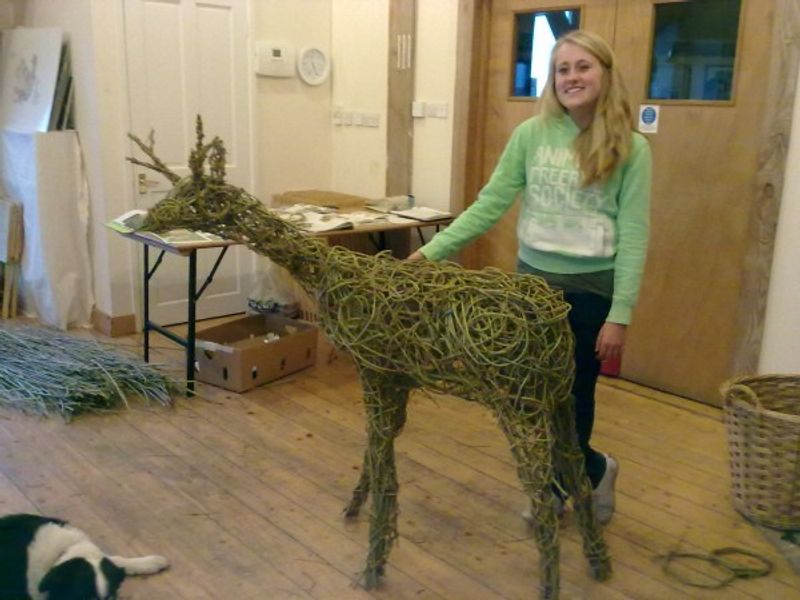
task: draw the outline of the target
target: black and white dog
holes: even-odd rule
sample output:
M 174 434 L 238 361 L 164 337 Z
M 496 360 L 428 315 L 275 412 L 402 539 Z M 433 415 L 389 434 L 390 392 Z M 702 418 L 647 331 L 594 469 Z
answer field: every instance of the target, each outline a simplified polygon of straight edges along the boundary
M 142 575 L 156 573 L 168 567 L 168 560 L 161 556 L 130 558 L 106 555 L 81 531 L 58 519 L 26 514 L 16 514 L 0 518 L 0 600 L 114 600 L 118 590 L 126 575 Z

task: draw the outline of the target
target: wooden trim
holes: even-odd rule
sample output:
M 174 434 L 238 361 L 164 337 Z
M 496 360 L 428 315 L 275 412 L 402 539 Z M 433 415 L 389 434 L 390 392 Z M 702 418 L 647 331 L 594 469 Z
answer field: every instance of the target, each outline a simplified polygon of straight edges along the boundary
M 793 109 L 797 90 L 797 77 L 800 64 L 800 7 L 795 0 L 775 0 L 774 5 L 771 59 L 764 112 L 765 117 L 761 137 L 758 141 L 759 150 L 756 198 L 753 204 L 748 234 L 749 242 L 742 275 L 742 286 L 736 323 L 739 324 L 731 373 L 756 373 L 763 335 L 766 307 L 776 230 L 783 189 L 789 143 L 792 130 Z
M 136 319 L 134 314 L 122 315 L 113 317 L 108 315 L 101 311 L 95 306 L 92 312 L 91 320 L 94 329 L 109 337 L 119 337 L 133 334 L 137 332 Z
M 453 118 L 453 131 L 451 181 L 450 209 L 454 214 L 464 210 L 466 203 L 465 192 L 467 173 L 467 165 L 470 143 L 470 128 L 472 123 L 473 95 L 472 81 L 474 53 L 475 0 L 459 0 L 458 13 L 456 63 Z
M 458 155 L 453 155 L 454 161 L 462 161 L 454 167 L 454 176 L 457 172 L 462 177 L 457 187 L 452 188 L 459 194 L 454 205 L 454 210 L 463 210 L 473 203 L 482 186 L 486 97 L 486 79 L 488 72 L 487 64 L 490 46 L 491 16 L 491 0 L 460 0 L 460 10 L 466 21 L 463 28 L 459 28 L 457 77 L 456 88 L 466 106 L 464 112 L 467 121 L 454 124 L 460 130 L 457 142 L 464 140 L 463 149 L 459 149 Z M 474 244 L 467 247 L 461 254 L 466 267 L 473 267 L 479 264 L 478 250 Z
M 389 26 L 387 134 L 386 196 L 412 194 L 413 146 L 413 132 L 414 128 L 411 107 L 414 97 L 416 46 L 416 0 L 389 0 Z

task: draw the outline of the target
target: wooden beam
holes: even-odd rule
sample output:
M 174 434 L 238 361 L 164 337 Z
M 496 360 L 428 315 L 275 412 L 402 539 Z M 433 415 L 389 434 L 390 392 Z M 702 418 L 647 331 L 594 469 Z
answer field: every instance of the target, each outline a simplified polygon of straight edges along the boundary
M 738 326 L 731 373 L 753 373 L 757 371 L 764 328 L 767 298 L 777 224 L 785 177 L 789 141 L 792 134 L 793 109 L 797 90 L 797 77 L 800 64 L 800 4 L 795 0 L 774 0 L 774 14 L 771 59 L 764 111 L 764 121 L 761 137 L 757 142 L 759 146 L 756 198 L 753 202 L 748 234 L 749 240 L 743 271 L 743 277 L 736 322 Z

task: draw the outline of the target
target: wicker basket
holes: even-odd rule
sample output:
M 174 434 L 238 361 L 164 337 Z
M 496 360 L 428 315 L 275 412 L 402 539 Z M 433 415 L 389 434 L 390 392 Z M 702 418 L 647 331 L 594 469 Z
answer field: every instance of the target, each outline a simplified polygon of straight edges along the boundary
M 742 514 L 760 524 L 781 529 L 800 529 L 800 376 L 788 375 L 762 375 L 736 378 L 726 383 L 721 390 L 724 397 L 724 417 L 728 433 L 732 486 L 733 505 Z

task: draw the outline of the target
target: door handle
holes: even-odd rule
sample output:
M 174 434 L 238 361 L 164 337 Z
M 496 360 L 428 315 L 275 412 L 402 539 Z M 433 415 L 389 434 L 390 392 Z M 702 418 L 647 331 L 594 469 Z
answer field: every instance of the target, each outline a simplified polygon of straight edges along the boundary
M 141 173 L 137 175 L 138 185 L 138 192 L 141 196 L 148 192 L 148 188 L 156 185 L 160 182 L 156 180 L 147 179 L 146 173 Z

